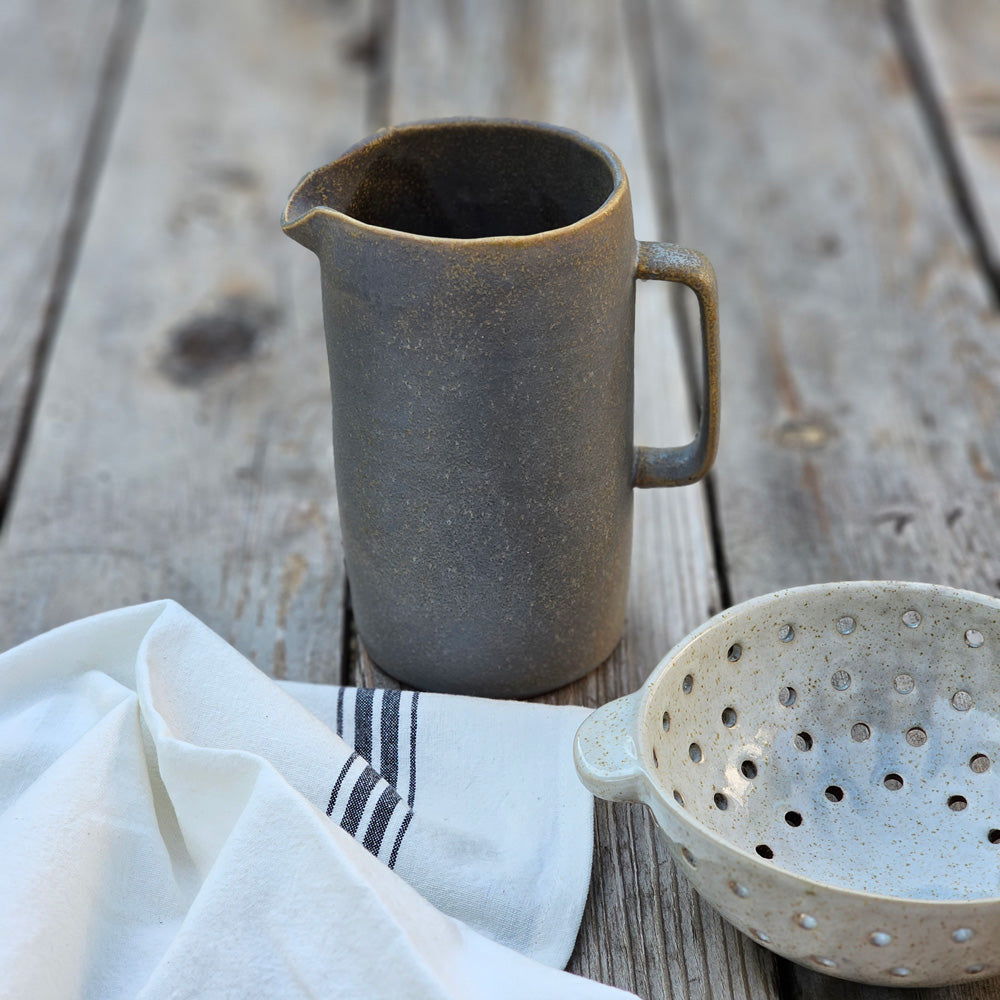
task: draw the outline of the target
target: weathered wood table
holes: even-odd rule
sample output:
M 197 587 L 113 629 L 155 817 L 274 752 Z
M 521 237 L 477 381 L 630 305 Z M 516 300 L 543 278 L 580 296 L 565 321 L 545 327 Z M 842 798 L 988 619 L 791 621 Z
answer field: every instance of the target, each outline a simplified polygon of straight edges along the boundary
M 852 577 L 936 581 L 997 594 L 1000 584 L 1000 9 L 986 0 L 731 4 L 718 0 L 214 0 L 5 0 L 0 30 L 0 647 L 91 612 L 161 596 L 175 597 L 271 674 L 318 681 L 374 680 L 358 657 L 339 545 L 316 262 L 278 231 L 283 198 L 300 175 L 386 122 L 450 114 L 508 115 L 566 123 L 610 144 L 632 177 L 639 238 L 671 238 L 707 252 L 719 273 L 722 302 L 724 418 L 722 451 L 710 482 L 696 488 L 639 493 L 628 635 L 609 663 L 552 699 L 595 706 L 634 689 L 677 638 L 729 603 L 785 586 Z M 650 997 L 870 996 L 874 993 L 778 961 L 719 920 L 678 875 L 641 808 L 598 806 L 593 890 L 571 969 Z M 659 444 L 688 438 L 695 377 L 688 303 L 646 286 L 639 291 L 638 440 Z M 1000 998 L 998 979 L 940 992 Z

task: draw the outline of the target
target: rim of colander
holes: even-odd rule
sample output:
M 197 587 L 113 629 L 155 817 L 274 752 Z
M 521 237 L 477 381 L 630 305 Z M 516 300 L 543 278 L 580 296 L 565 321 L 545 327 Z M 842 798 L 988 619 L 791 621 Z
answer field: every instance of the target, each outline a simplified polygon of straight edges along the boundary
M 836 590 L 862 591 L 867 588 L 898 592 L 931 593 L 955 600 L 970 600 L 977 604 L 993 605 L 1000 612 L 1000 598 L 969 590 L 931 583 L 895 580 L 859 580 L 855 581 L 837 581 L 786 588 L 747 599 L 718 613 L 682 638 L 658 663 L 642 686 L 631 696 L 639 700 L 634 717 L 637 722 L 647 714 L 652 693 L 662 676 L 685 649 L 721 623 L 758 605 L 765 606 L 787 596 L 827 595 Z M 644 791 L 655 796 L 681 822 L 725 851 L 733 854 L 762 872 L 778 871 L 811 887 L 863 900 L 875 900 L 888 903 L 951 908 L 983 907 L 1000 903 L 1000 895 L 986 896 L 963 899 L 933 899 L 864 891 L 820 880 L 771 860 L 766 862 L 752 852 L 734 844 L 708 827 L 659 788 L 645 764 L 650 747 L 645 727 L 637 725 L 633 734 L 638 749 L 637 762 L 642 774 Z

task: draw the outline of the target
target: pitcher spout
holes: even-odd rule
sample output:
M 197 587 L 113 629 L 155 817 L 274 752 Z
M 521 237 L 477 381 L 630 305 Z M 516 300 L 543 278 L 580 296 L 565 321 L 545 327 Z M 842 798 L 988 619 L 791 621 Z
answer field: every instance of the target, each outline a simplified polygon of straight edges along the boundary
M 395 179 L 401 168 L 395 158 L 381 152 L 382 144 L 393 136 L 395 129 L 384 129 L 348 150 L 340 158 L 307 174 L 291 193 L 281 220 L 283 230 L 289 236 L 319 255 L 323 255 L 332 231 L 346 224 L 378 224 L 385 213 L 386 178 Z
M 324 178 L 325 170 L 321 168 L 306 175 L 292 192 L 286 205 L 281 220 L 282 230 L 290 237 L 314 252 L 319 253 L 320 234 L 323 228 L 324 216 L 329 215 L 329 203 Z

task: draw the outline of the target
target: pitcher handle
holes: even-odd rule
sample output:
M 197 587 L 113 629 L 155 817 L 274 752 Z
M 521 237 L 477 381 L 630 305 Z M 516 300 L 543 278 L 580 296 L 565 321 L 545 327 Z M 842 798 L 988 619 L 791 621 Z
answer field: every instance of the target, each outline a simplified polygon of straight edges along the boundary
M 702 338 L 702 403 L 698 433 L 694 440 L 685 446 L 666 448 L 636 447 L 632 485 L 641 488 L 687 485 L 698 481 L 708 472 L 717 453 L 720 417 L 720 393 L 717 284 L 713 266 L 702 253 L 669 243 L 639 241 L 637 249 L 636 278 L 681 282 L 694 290 L 699 302 Z

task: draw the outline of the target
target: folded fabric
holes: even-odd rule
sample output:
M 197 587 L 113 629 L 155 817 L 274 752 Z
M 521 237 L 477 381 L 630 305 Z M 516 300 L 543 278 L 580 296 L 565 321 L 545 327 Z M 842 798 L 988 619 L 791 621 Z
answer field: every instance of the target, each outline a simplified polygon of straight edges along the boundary
M 571 951 L 587 891 L 592 837 L 591 802 L 572 774 L 571 738 L 582 711 L 436 695 L 274 683 L 179 605 L 166 601 L 115 611 L 61 627 L 0 657 L 0 996 L 45 998 L 95 997 L 611 997 L 625 994 L 559 971 Z

